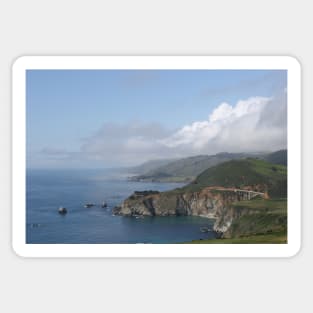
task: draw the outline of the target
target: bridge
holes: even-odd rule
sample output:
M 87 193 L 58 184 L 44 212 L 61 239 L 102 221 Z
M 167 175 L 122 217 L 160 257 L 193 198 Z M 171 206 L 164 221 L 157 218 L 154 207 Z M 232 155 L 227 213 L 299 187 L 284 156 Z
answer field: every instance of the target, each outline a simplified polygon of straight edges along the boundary
M 267 197 L 266 193 L 253 191 L 247 190 L 237 189 L 232 190 L 236 193 L 242 194 L 241 195 L 245 198 L 246 197 L 247 199 L 245 200 L 251 200 L 253 198 L 257 196 L 262 196 L 260 197 L 265 198 Z
M 256 197 L 256 196 L 260 196 L 265 199 L 268 198 L 268 194 L 267 193 L 254 191 L 249 190 L 232 188 L 228 188 L 218 187 L 219 188 L 214 187 L 214 190 L 221 191 L 227 191 L 234 192 L 237 194 L 238 198 L 238 200 L 250 200 Z

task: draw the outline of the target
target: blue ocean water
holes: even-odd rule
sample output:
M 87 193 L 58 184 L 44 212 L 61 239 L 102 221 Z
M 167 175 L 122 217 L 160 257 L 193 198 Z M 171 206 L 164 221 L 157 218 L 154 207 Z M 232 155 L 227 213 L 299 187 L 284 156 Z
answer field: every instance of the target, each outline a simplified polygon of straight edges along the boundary
M 156 190 L 163 191 L 173 189 L 183 185 L 176 183 L 134 182 L 128 181 L 126 175 L 117 170 L 28 170 L 26 177 L 26 219 L 27 223 L 26 232 L 26 243 L 72 243 L 76 244 L 89 243 L 178 243 L 195 239 L 214 238 L 214 233 L 200 233 L 200 227 L 204 226 L 212 228 L 213 221 L 205 218 L 195 217 L 147 217 L 138 219 L 131 217 L 112 216 L 112 208 L 120 203 L 136 190 Z M 60 206 L 67 207 L 68 214 L 63 215 L 57 214 Z M 95 203 L 95 207 L 87 208 L 83 207 L 85 203 Z M 103 200 L 108 204 L 107 208 L 100 207 Z

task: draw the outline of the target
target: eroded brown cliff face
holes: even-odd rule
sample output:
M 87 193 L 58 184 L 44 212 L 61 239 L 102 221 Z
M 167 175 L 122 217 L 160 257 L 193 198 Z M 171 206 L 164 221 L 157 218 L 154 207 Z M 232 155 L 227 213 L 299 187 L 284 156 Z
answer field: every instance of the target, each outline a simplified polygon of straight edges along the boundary
M 189 192 L 183 193 L 170 191 L 162 193 L 152 192 L 149 194 L 137 194 L 135 193 L 125 200 L 120 206 L 113 209 L 113 214 L 127 216 L 134 216 L 138 215 L 149 216 L 187 216 L 189 215 L 198 216 L 216 219 L 214 230 L 220 232 L 226 232 L 236 215 L 236 211 L 232 207 L 232 203 L 238 200 L 238 194 L 233 191 L 226 190 L 218 191 L 211 188 L 205 188 L 198 192 Z

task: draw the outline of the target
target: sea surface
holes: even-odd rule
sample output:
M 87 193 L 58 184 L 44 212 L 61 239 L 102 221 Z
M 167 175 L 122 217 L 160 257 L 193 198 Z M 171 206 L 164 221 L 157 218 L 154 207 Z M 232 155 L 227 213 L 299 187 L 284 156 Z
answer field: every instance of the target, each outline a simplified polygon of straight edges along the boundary
M 112 208 L 119 204 L 136 190 L 154 190 L 163 191 L 180 187 L 184 184 L 173 183 L 139 182 L 128 181 L 125 173 L 118 170 L 27 170 L 26 181 L 27 192 L 26 197 L 26 243 L 69 243 L 73 244 L 94 243 L 156 243 L 160 244 L 185 242 L 196 239 L 214 238 L 214 232 L 202 233 L 199 228 L 205 226 L 212 229 L 214 221 L 199 217 L 146 217 L 142 218 L 115 216 L 112 215 Z M 60 206 L 66 207 L 69 212 L 65 215 L 57 214 Z M 95 207 L 87 208 L 83 207 L 87 203 L 95 203 Z M 101 208 L 101 202 L 107 202 L 108 208 Z

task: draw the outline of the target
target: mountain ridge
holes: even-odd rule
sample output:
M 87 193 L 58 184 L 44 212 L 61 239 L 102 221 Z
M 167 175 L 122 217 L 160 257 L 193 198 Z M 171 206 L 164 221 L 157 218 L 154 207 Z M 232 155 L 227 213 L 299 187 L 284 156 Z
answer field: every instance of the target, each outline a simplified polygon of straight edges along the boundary
M 129 177 L 129 180 L 134 181 L 172 182 L 191 182 L 198 175 L 205 170 L 211 167 L 231 160 L 244 159 L 249 157 L 272 161 L 272 163 L 286 165 L 287 155 L 287 150 L 280 150 L 272 153 L 233 153 L 223 152 L 212 155 L 198 155 L 174 160 L 168 159 L 161 164 L 161 160 L 155 161 L 151 161 L 146 171 L 142 170 L 140 175 L 136 175 Z

